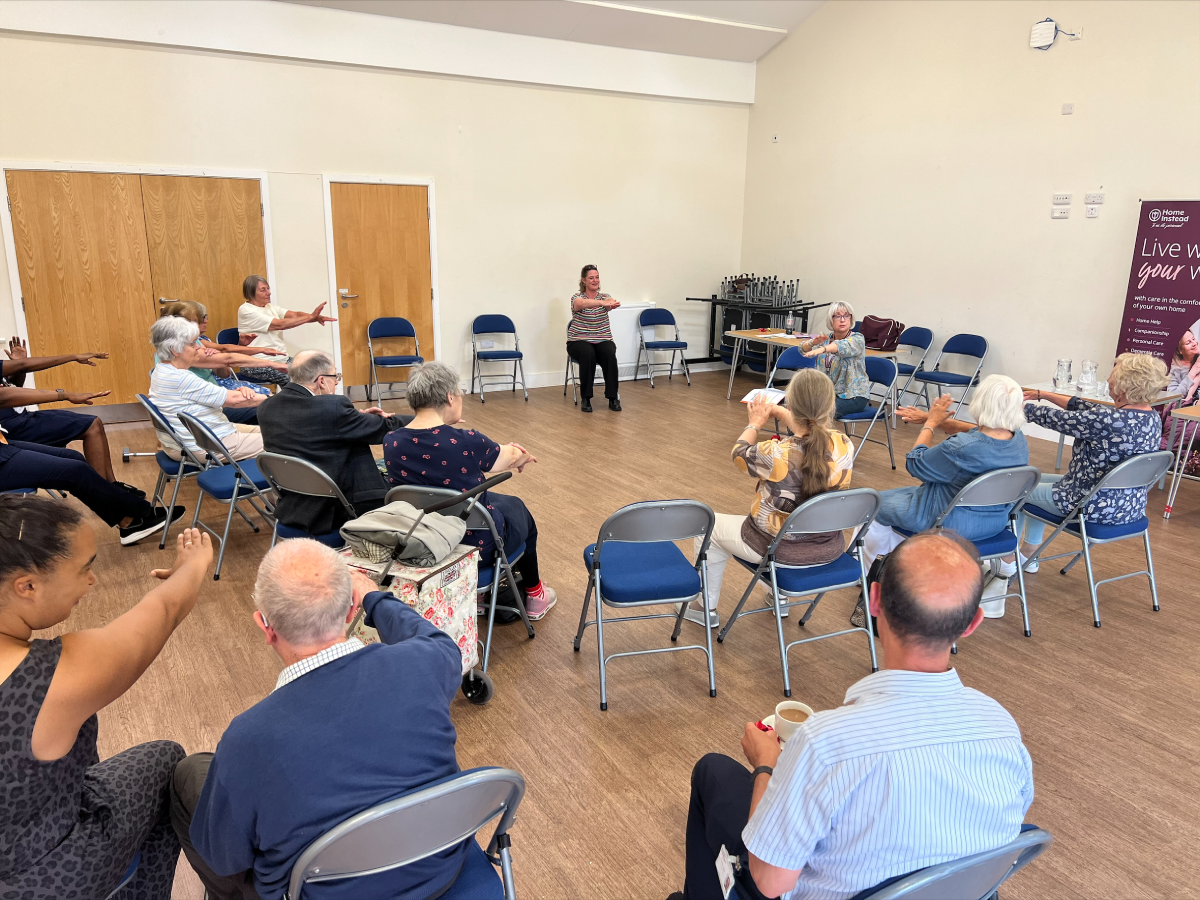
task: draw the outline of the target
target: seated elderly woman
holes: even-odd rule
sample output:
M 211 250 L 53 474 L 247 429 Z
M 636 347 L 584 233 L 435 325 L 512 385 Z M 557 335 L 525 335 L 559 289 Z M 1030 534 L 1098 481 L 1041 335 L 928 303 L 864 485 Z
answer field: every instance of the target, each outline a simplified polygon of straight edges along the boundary
M 389 482 L 393 485 L 412 484 L 466 491 L 480 484 L 490 476 L 509 470 L 520 472 L 537 459 L 518 443 L 500 445 L 476 430 L 453 427 L 462 420 L 462 395 L 458 372 L 445 364 L 430 362 L 410 369 L 406 400 L 416 415 L 408 425 L 389 433 L 382 443 Z M 493 519 L 507 554 L 512 554 L 524 543 L 525 552 L 512 568 L 520 579 L 528 617 L 533 620 L 541 619 L 556 602 L 556 592 L 541 580 L 537 560 L 537 526 L 522 499 L 490 490 L 481 497 Z M 488 530 L 468 530 L 464 542 L 479 546 L 482 566 L 494 560 L 495 544 Z
M 159 318 L 151 327 L 151 340 L 157 362 L 152 372 L 149 397 L 165 416 L 189 450 L 198 454 L 199 448 L 178 417 L 180 411 L 192 415 L 209 427 L 224 444 L 235 459 L 252 458 L 264 451 L 258 426 L 231 423 L 222 411 L 227 407 L 242 409 L 256 407 L 266 398 L 248 387 L 229 390 L 204 380 L 190 370 L 205 357 L 205 350 L 198 341 L 199 330 L 196 324 L 180 317 Z M 170 436 L 160 433 L 159 437 L 165 452 L 174 459 L 181 459 L 181 450 Z
M 1132 456 L 1159 449 L 1162 432 L 1160 418 L 1150 405 L 1168 383 L 1166 366 L 1160 359 L 1144 354 L 1125 353 L 1118 356 L 1107 381 L 1113 405 L 1090 402 L 1079 397 L 1034 390 L 1024 391 L 1026 401 L 1046 401 L 1058 408 L 1026 402 L 1025 415 L 1028 421 L 1072 437 L 1074 441 L 1066 475 L 1043 474 L 1027 503 L 1064 516 L 1119 463 Z M 1128 524 L 1145 516 L 1148 488 L 1100 490 L 1088 503 L 1084 511 L 1085 521 L 1104 524 Z M 1045 524 L 1030 518 L 1023 522 L 1025 543 L 1021 556 L 1027 556 L 1042 543 Z M 1001 572 L 1015 574 L 1015 559 Z M 1037 561 L 1024 566 L 1026 572 L 1037 572 Z
M 245 386 L 266 397 L 271 395 L 270 389 L 260 384 L 238 380 L 232 367 L 255 362 L 255 368 L 270 368 L 276 371 L 287 372 L 287 362 L 254 359 L 255 350 L 245 346 L 214 343 L 207 335 L 208 317 L 206 306 L 194 301 L 173 301 L 163 307 L 161 316 L 178 316 L 196 324 L 199 329 L 198 341 L 206 354 L 188 370 L 203 380 L 232 391 Z M 222 410 L 228 420 L 237 424 L 257 425 L 257 410 L 253 408 L 241 408 L 227 407 Z M 286 356 L 277 350 L 263 349 L 263 354 Z
M 948 409 L 954 399 L 947 394 L 938 398 L 928 412 L 907 406 L 897 411 L 907 422 L 921 422 L 923 426 L 906 460 L 907 472 L 920 481 L 920 485 L 883 491 L 881 509 L 865 535 L 864 546 L 868 565 L 880 554 L 890 552 L 905 538 L 893 530 L 897 526 L 914 533 L 930 528 L 958 492 L 974 478 L 992 470 L 1028 465 L 1029 445 L 1020 430 L 1025 423 L 1022 388 L 1011 378 L 1001 375 L 989 375 L 979 384 L 969 408 L 976 424 L 951 419 Z M 1004 529 L 1008 520 L 1010 506 L 957 507 L 942 524 L 970 541 L 988 537 Z M 931 447 L 936 429 L 951 436 Z
M 830 330 L 800 344 L 800 349 L 806 357 L 817 357 L 817 369 L 827 375 L 834 384 L 836 395 L 835 417 L 840 417 L 864 410 L 868 405 L 870 389 L 865 362 L 866 349 L 864 336 L 853 331 L 854 312 L 849 303 L 837 302 L 830 306 L 827 323 Z
M 732 555 L 751 562 L 759 563 L 790 513 L 811 497 L 830 490 L 845 489 L 850 484 L 854 449 L 846 435 L 832 430 L 835 401 L 833 382 L 815 369 L 798 370 L 789 383 L 785 395 L 786 408 L 774 405 L 760 393 L 748 406 L 749 423 L 731 450 L 735 467 L 757 480 L 756 489 L 749 516 L 717 514 L 708 554 L 707 620 L 710 627 L 719 626 L 717 611 L 725 569 Z M 777 548 L 776 561 L 788 565 L 818 565 L 835 561 L 846 549 L 841 531 L 786 537 Z M 793 432 L 783 440 L 758 441 L 759 432 L 770 418 L 777 418 Z M 685 619 L 703 625 L 706 615 L 693 602 L 685 612 Z
M 4 848 L 0 876 L 5 896 L 36 898 L 106 898 L 114 891 L 137 853 L 140 865 L 120 896 L 169 900 L 180 846 L 169 820 L 171 771 L 185 754 L 173 741 L 151 741 L 100 760 L 97 752 L 98 712 L 127 691 L 156 658 L 175 629 L 193 608 L 213 555 L 209 536 L 191 528 L 179 535 L 174 567 L 150 573 L 162 582 L 116 619 L 101 627 L 66 633 L 52 639 L 33 638 L 34 633 L 61 625 L 95 582 L 96 537 L 76 509 L 64 502 L 33 496 L 0 495 L 0 711 L 6 735 L 0 745 L 0 841 Z

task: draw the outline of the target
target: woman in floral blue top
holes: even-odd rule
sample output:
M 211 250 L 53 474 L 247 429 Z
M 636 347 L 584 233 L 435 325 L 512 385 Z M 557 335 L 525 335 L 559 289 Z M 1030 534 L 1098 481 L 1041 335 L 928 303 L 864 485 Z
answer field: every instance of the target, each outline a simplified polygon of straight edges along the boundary
M 865 366 L 865 338 L 859 333 L 853 331 L 854 311 L 848 303 L 836 302 L 830 308 L 827 323 L 830 330 L 800 344 L 800 349 L 806 357 L 817 357 L 817 369 L 833 380 L 836 396 L 835 418 L 861 411 L 868 405 L 870 385 Z
M 1049 401 L 1055 408 L 1026 402 L 1025 415 L 1028 421 L 1074 438 L 1070 463 L 1066 475 L 1044 475 L 1027 502 L 1051 513 L 1066 515 L 1119 463 L 1135 455 L 1158 450 L 1161 438 L 1161 421 L 1149 403 L 1159 395 L 1169 380 L 1164 362 L 1148 355 L 1127 353 L 1118 356 L 1108 380 L 1113 406 L 1090 402 L 1078 397 L 1033 390 L 1024 391 L 1026 401 Z M 1084 513 L 1086 521 L 1104 524 L 1128 524 L 1145 516 L 1148 488 L 1134 489 L 1112 489 L 1099 492 L 1088 502 Z M 1045 524 L 1029 518 L 1025 526 L 1026 556 L 1042 542 Z M 1025 569 L 1036 572 L 1036 562 Z
M 383 443 L 388 479 L 392 485 L 410 484 L 466 491 L 484 482 L 487 478 L 508 470 L 522 471 L 537 459 L 516 442 L 501 446 L 476 430 L 455 428 L 451 423 L 461 422 L 463 401 L 458 372 L 442 363 L 430 362 L 410 370 L 406 399 L 416 415 L 408 425 L 387 434 Z M 480 498 L 488 510 L 510 558 L 524 545 L 523 556 L 513 564 L 514 573 L 520 577 L 527 613 L 531 620 L 541 619 L 556 602 L 556 592 L 540 580 L 537 556 L 537 525 L 521 498 L 487 491 Z M 482 566 L 493 564 L 495 545 L 489 530 L 468 530 L 463 542 L 479 546 Z

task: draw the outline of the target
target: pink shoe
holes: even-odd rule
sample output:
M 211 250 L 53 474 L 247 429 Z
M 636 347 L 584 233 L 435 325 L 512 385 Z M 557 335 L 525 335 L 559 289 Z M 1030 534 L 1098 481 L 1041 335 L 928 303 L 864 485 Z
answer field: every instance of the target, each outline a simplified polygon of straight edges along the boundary
M 528 596 L 525 600 L 526 610 L 530 621 L 537 621 L 544 617 L 547 613 L 557 602 L 557 596 L 555 591 L 543 583 L 541 597 Z

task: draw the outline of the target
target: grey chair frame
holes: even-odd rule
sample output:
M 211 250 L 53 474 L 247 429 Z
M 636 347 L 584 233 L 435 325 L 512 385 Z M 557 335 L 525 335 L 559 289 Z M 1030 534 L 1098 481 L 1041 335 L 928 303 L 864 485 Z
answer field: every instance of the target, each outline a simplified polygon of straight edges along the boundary
M 741 616 L 770 611 L 775 615 L 785 697 L 791 697 L 788 654 L 792 646 L 863 631 L 868 639 L 872 673 L 879 670 L 869 612 L 866 627 L 856 627 L 786 642 L 783 631 L 783 611 L 800 606 L 807 607 L 798 624 L 803 628 L 827 592 L 850 587 L 859 587 L 864 598 L 869 597 L 862 549 L 865 532 L 877 514 L 881 503 L 880 493 L 869 488 L 827 492 L 814 496 L 795 509 L 788 517 L 755 570 L 733 613 L 717 637 L 718 643 L 723 643 L 733 625 Z M 859 528 L 849 552 L 859 560 L 859 577 L 854 580 L 796 593 L 783 590 L 778 586 L 777 569 L 803 570 L 820 566 L 788 566 L 777 562 L 775 556 L 779 544 L 788 535 L 823 533 L 849 528 Z M 750 610 L 743 609 L 759 581 L 770 591 L 770 604 Z M 781 603 L 781 597 L 795 598 Z
M 1070 556 L 1071 560 L 1059 572 L 1065 576 L 1081 557 L 1084 558 L 1095 627 L 1101 627 L 1097 590 L 1100 585 L 1142 575 L 1148 576 L 1152 599 L 1152 608 L 1157 613 L 1160 609 L 1148 527 L 1140 535 L 1144 541 L 1147 568 L 1097 581 L 1093 572 L 1090 549 L 1092 545 L 1107 544 L 1140 536 L 1136 533 L 1115 538 L 1101 539 L 1088 535 L 1083 511 L 1092 498 L 1101 490 L 1127 488 L 1148 488 L 1160 479 L 1174 462 L 1174 454 L 1168 449 L 1133 455 L 1117 464 L 1064 518 L 1042 542 L 1026 562 L 1045 562 Z M 1078 524 L 1080 530 L 1081 550 L 1048 556 L 1041 556 L 1046 547 L 1071 524 Z M 1024 515 L 1053 526 L 1053 522 L 1026 511 Z
M 892 470 L 896 469 L 895 458 L 889 421 L 892 414 L 888 411 L 890 406 L 894 409 L 893 400 L 895 383 L 898 379 L 898 371 L 893 361 L 884 359 L 876 360 L 892 365 L 892 378 L 890 382 L 871 381 L 871 391 L 877 386 L 885 386 L 883 397 L 876 397 L 872 394 L 868 398 L 868 406 L 873 399 L 878 400 L 874 415 L 870 420 L 853 420 L 835 419 L 836 423 L 841 424 L 847 437 L 858 437 L 851 430 L 852 426 L 868 421 L 867 429 L 854 451 L 852 462 L 856 462 L 857 457 L 867 442 L 872 442 L 887 447 Z M 882 415 L 884 421 L 885 441 L 870 438 L 869 435 Z
M 164 549 L 171 523 L 170 512 L 177 502 L 182 480 L 186 478 L 193 478 L 206 468 L 206 464 L 187 448 L 184 442 L 165 416 L 145 394 L 136 394 L 136 398 L 150 417 L 153 426 L 157 432 L 168 436 L 179 446 L 181 453 L 181 466 L 176 475 L 170 475 L 159 468 L 159 474 L 151 501 L 152 506 L 161 505 L 163 499 L 162 490 L 174 480 L 174 485 L 170 504 L 165 506 L 169 515 L 164 523 L 159 549 Z M 189 472 L 185 471 L 186 466 L 193 466 L 197 471 Z
M 260 471 L 278 497 L 287 492 L 308 496 L 338 500 L 351 519 L 357 518 L 358 514 L 335 482 L 321 469 L 309 461 L 296 457 L 268 452 L 264 452 L 255 458 Z M 278 520 L 274 518 L 271 548 L 276 545 L 278 538 Z
M 567 353 L 567 360 L 566 373 L 564 379 L 564 384 L 563 395 L 566 395 L 568 383 L 571 386 L 575 405 L 579 404 L 578 382 L 576 374 L 576 370 L 577 362 Z M 596 367 L 597 371 L 602 373 L 602 369 L 597 362 Z M 620 399 L 620 393 L 618 390 L 618 399 Z
M 513 363 L 513 370 L 511 378 L 512 392 L 514 392 L 518 381 L 518 370 L 520 375 L 520 381 L 525 401 L 529 399 L 526 380 L 523 369 L 523 356 L 510 360 L 481 360 L 476 342 L 476 334 L 512 334 L 514 339 L 514 351 L 520 353 L 519 338 L 514 324 L 512 332 L 475 332 L 473 326 L 471 335 L 472 355 L 472 368 L 469 394 L 474 392 L 474 388 L 477 377 L 479 382 L 481 403 L 485 402 L 485 395 L 486 379 L 492 379 L 495 384 L 498 379 L 504 382 L 509 382 L 509 375 L 485 375 L 482 371 L 483 362 Z
M 951 897 L 963 900 L 992 900 L 1003 883 L 1043 853 L 1053 841 L 1053 835 L 1042 829 L 1036 828 L 1021 833 L 1016 839 L 998 848 L 920 870 L 870 894 L 866 900 L 944 900 Z
M 368 323 L 367 336 L 371 383 L 368 387 L 367 397 L 369 402 L 382 402 L 384 391 L 380 387 L 373 348 L 373 340 L 370 334 L 370 323 Z M 419 337 L 415 334 L 416 330 L 410 320 L 405 319 L 415 332 L 412 336 L 415 346 L 415 351 L 412 355 L 424 360 L 420 350 Z M 401 397 L 407 397 L 407 380 L 400 382 L 381 382 L 390 386 L 385 393 L 392 394 L 399 394 L 391 385 L 402 384 L 406 387 Z M 413 363 L 408 365 L 398 366 L 379 366 L 383 368 L 411 368 L 422 363 Z M 394 335 L 379 338 L 383 340 L 394 339 Z M 380 318 L 405 318 L 401 316 L 379 317 Z M 389 354 L 393 355 L 409 355 L 407 354 Z
M 897 425 L 897 418 L 896 409 L 902 405 L 904 395 L 909 392 L 910 386 L 918 373 L 924 371 L 924 364 L 928 357 L 932 344 L 932 340 L 928 347 L 922 348 L 918 345 L 900 343 L 896 346 L 898 353 L 901 347 L 909 347 L 922 350 L 920 358 L 912 363 L 904 363 L 914 365 L 914 371 L 909 374 L 905 384 L 895 394 L 895 401 L 892 413 L 892 426 L 894 431 Z M 918 395 L 916 391 L 912 391 L 914 397 Z M 897 381 L 899 377 L 899 369 L 897 369 Z M 897 366 L 902 361 L 896 360 Z M 925 394 L 927 403 L 928 399 Z
M 535 631 L 520 594 L 512 566 L 523 554 L 510 558 L 505 553 L 503 537 L 498 533 L 494 520 L 484 504 L 467 498 L 462 503 L 440 511 L 445 516 L 461 516 L 465 511 L 467 530 L 486 529 L 490 531 L 496 548 L 492 581 L 489 589 L 489 605 L 487 629 L 483 650 L 481 669 L 486 674 L 490 658 L 496 608 L 517 613 L 521 618 L 530 639 L 535 638 Z M 451 489 L 412 485 L 400 485 L 390 489 L 384 503 L 404 501 L 421 510 L 462 493 Z M 497 606 L 501 574 L 506 576 L 515 606 Z
M 1021 536 L 1017 534 L 1017 519 L 1029 496 L 1039 482 L 1041 473 L 1035 466 L 1021 466 L 994 470 L 977 476 L 960 490 L 933 523 L 932 528 L 941 528 L 946 519 L 957 506 L 996 506 L 1014 504 L 1010 510 L 1008 527 L 1017 538 L 1018 550 Z M 1017 572 L 1019 593 L 1006 592 L 1002 598 L 1018 597 L 1021 602 L 1025 637 L 1031 636 L 1023 568 L 1018 565 Z M 1002 555 L 982 557 L 984 561 L 1001 559 Z M 993 574 L 987 583 L 1000 576 Z
M 206 492 L 201 488 L 198 494 L 191 527 L 202 527 L 221 543 L 213 580 L 219 580 L 227 545 L 227 540 L 234 512 L 238 513 L 257 534 L 260 530 L 239 506 L 240 500 L 246 500 L 268 526 L 274 528 L 273 504 L 257 486 L 216 435 L 203 423 L 190 414 L 179 412 L 178 416 L 200 448 L 207 456 L 204 472 L 214 467 L 231 466 L 235 469 L 234 491 L 229 500 L 213 499 L 230 505 L 222 535 L 218 535 L 216 531 L 198 519 Z M 243 495 L 243 486 L 249 488 L 247 494 Z M 262 508 L 255 502 L 256 498 L 263 503 Z
M 516 900 L 509 832 L 525 791 L 525 781 L 517 771 L 500 768 L 483 768 L 469 771 L 374 806 L 340 823 L 310 844 L 293 864 L 286 898 L 300 900 L 305 884 L 376 874 L 414 863 L 471 838 L 495 818 L 500 818 L 486 851 L 489 860 L 500 868 L 505 900 Z
M 588 625 L 596 625 L 601 704 L 600 710 L 608 709 L 606 667 L 611 660 L 622 657 L 701 649 L 707 657 L 710 697 L 716 697 L 716 685 L 713 661 L 711 630 L 705 626 L 705 644 L 679 645 L 661 648 L 629 651 L 605 655 L 603 607 L 607 605 L 615 609 L 622 609 L 679 604 L 677 612 L 610 617 L 609 626 L 619 622 L 667 618 L 676 621 L 670 638 L 673 644 L 678 640 L 687 606 L 694 596 L 627 602 L 611 602 L 604 597 L 601 574 L 604 542 L 646 543 L 671 542 L 704 537 L 694 565 L 701 578 L 701 597 L 707 597 L 707 554 L 715 524 L 715 514 L 709 506 L 696 500 L 679 499 L 641 502 L 628 505 L 611 514 L 600 528 L 593 554 L 593 562 L 573 649 L 579 652 L 583 635 Z M 587 620 L 593 590 L 597 599 L 595 620 Z
M 651 356 L 651 352 L 669 352 L 662 349 L 652 350 L 646 346 L 645 333 L 645 328 L 657 329 L 658 325 L 641 325 L 640 312 L 637 327 L 639 339 L 639 344 L 635 361 L 633 380 L 637 381 L 640 369 L 642 353 L 646 354 L 646 366 L 651 387 L 654 388 L 654 368 L 668 367 L 668 380 L 672 379 L 675 356 L 676 352 L 680 355 L 681 368 L 688 385 L 690 386 L 690 375 L 684 350 L 677 348 L 670 349 L 671 357 L 670 363 L 653 362 Z M 661 327 L 673 327 L 675 333 L 674 340 L 680 342 L 679 327 L 674 320 L 671 326 L 665 324 Z
M 928 392 L 928 388 L 931 383 L 937 385 L 939 398 L 942 394 L 942 387 L 946 388 L 946 392 L 950 394 L 950 389 L 960 385 L 943 385 L 936 382 L 930 382 L 917 377 L 920 373 L 929 374 L 940 370 L 940 364 L 945 353 L 945 343 L 940 351 L 932 369 L 918 368 L 909 380 L 916 379 L 922 383 L 922 395 L 927 409 L 931 408 Z M 985 344 L 983 356 L 978 357 L 978 362 L 975 370 L 967 384 L 963 386 L 963 392 L 950 416 L 957 416 L 971 389 L 978 385 L 982 368 L 987 355 L 990 350 L 990 342 L 983 338 Z M 955 334 L 946 343 L 959 335 Z

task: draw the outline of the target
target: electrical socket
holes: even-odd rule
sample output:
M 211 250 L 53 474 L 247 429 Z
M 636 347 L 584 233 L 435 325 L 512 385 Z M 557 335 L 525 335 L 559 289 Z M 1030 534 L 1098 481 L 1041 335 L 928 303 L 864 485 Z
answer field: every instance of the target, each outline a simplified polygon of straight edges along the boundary
M 1075 109 L 1075 105 L 1073 102 L 1070 102 L 1062 104 L 1061 113 L 1064 116 L 1073 115 Z
M 772 134 L 772 143 L 779 143 L 780 138 L 778 134 L 774 134 L 773 136 Z
M 1052 219 L 1064 219 L 1069 217 L 1070 209 L 1067 207 L 1052 207 Z
M 1085 208 L 1086 211 L 1085 214 L 1087 218 L 1097 218 L 1099 214 L 1098 206 L 1094 205 L 1087 205 Z
M 1085 193 L 1085 201 L 1087 204 L 1098 205 L 1104 203 L 1104 193 Z
M 1052 203 L 1059 206 L 1070 205 L 1072 196 L 1070 193 L 1054 193 Z
M 1075 41 L 1082 40 L 1083 38 L 1084 31 L 1083 27 L 1078 27 L 1074 33 L 1070 34 L 1070 40 Z

